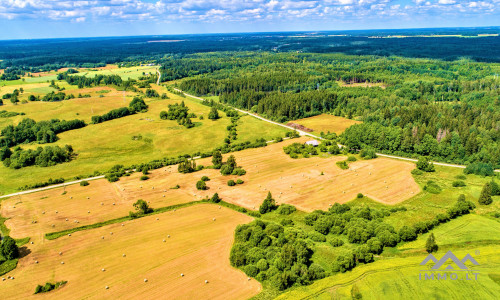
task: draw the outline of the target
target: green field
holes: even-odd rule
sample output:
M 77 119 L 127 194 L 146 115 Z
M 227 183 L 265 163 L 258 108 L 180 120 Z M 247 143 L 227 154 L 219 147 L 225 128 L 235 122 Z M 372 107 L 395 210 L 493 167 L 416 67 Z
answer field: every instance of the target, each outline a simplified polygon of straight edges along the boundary
M 78 156 L 71 162 L 45 168 L 37 167 L 28 167 L 15 170 L 0 166 L 0 193 L 14 192 L 18 187 L 39 182 L 51 178 L 72 178 L 77 175 L 91 174 L 95 171 L 104 171 L 116 164 L 128 165 L 184 154 L 209 151 L 222 144 L 227 134 L 226 128 L 231 122 L 221 111 L 222 118 L 216 121 L 207 119 L 210 108 L 193 99 L 169 94 L 171 99 L 165 100 L 145 99 L 150 109 L 145 113 L 141 113 L 59 134 L 59 140 L 51 145 L 72 145 Z M 0 119 L 0 126 L 18 123 L 24 116 L 40 121 L 54 118 L 67 119 L 82 119 L 88 123 L 92 115 L 101 114 L 115 108 L 126 106 L 131 99 L 131 95 L 124 100 L 120 95 L 109 96 L 105 92 L 103 98 L 95 97 L 99 92 L 94 92 L 92 98 L 75 99 L 58 102 L 35 102 L 14 106 L 6 106 L 5 110 L 27 113 L 26 115 Z M 271 140 L 277 136 L 284 136 L 287 130 L 249 116 L 243 116 L 238 123 L 238 138 L 236 142 L 254 141 L 260 138 Z M 171 120 L 160 120 L 159 115 L 162 110 L 168 110 L 168 104 L 178 103 L 183 100 L 196 116 L 204 116 L 204 120 L 194 119 L 195 127 L 188 129 Z M 39 144 L 22 145 L 23 148 L 37 148 Z M 142 135 L 142 140 L 133 140 L 132 136 Z
M 144 76 L 143 73 L 155 74 L 158 67 L 148 66 L 138 66 L 136 67 L 120 68 L 116 68 L 100 70 L 95 70 L 97 71 L 92 70 L 88 71 L 89 70 L 80 70 L 80 73 L 74 74 L 80 76 L 84 75 L 89 77 L 93 77 L 97 75 L 118 75 L 124 80 L 133 79 L 137 80 L 139 77 Z
M 415 255 L 401 258 L 394 258 L 382 259 L 370 264 L 358 266 L 352 271 L 335 275 L 318 281 L 309 286 L 297 288 L 278 297 L 277 299 L 352 299 L 352 290 L 358 290 L 363 299 L 496 299 L 500 292 L 500 286 L 497 280 L 500 269 L 500 258 L 498 254 L 498 246 L 483 246 L 467 249 L 459 249 L 453 251 L 456 256 L 460 258 L 471 252 L 481 266 L 476 267 L 479 271 L 478 281 L 454 280 L 419 280 L 419 271 L 423 268 L 419 264 L 426 257 L 426 253 L 419 253 Z M 441 250 L 435 256 L 441 257 L 446 251 Z M 474 256 L 475 251 L 479 251 L 480 255 Z

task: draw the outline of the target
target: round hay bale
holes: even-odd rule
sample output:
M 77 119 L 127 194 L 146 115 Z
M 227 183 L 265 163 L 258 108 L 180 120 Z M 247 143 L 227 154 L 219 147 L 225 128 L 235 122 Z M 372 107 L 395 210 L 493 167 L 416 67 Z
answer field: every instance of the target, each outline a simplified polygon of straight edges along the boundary
M 115 204 L 116 203 L 112 203 L 113 207 Z
M 217 207 L 220 209 L 221 209 L 221 206 Z
M 121 226 L 124 226 L 124 224 L 121 224 Z
M 64 264 L 64 261 L 61 261 L 61 264 Z
M 103 272 L 106 270 L 103 268 L 100 270 Z
M 69 238 L 71 235 L 72 234 L 68 234 Z
M 208 284 L 209 283 L 208 280 L 205 280 L 205 284 Z
M 110 232 L 110 235 L 113 235 L 113 232 Z
M 90 199 L 90 197 L 87 197 L 87 199 Z
M 67 217 L 65 220 L 66 221 L 68 221 Z
M 170 238 L 170 235 L 168 235 L 167 238 Z
M 38 264 L 38 261 L 36 259 L 35 264 Z
M 62 255 L 62 252 L 59 252 L 59 255 Z
M 50 225 L 53 227 L 55 227 L 55 224 Z
M 57 214 L 58 212 L 56 209 L 55 213 Z
M 90 213 L 90 211 L 87 212 Z
M 166 242 L 165 238 L 164 240 L 163 238 L 163 242 Z
M 104 236 L 100 237 L 103 239 L 104 239 Z
M 180 277 L 184 277 L 184 274 L 183 273 L 179 274 L 182 276 Z
M 159 218 L 156 218 L 156 220 L 159 220 Z
M 34 244 L 32 241 L 29 243 Z
M 144 282 L 148 282 L 148 280 L 146 279 L 144 279 Z
M 105 286 L 105 289 L 109 289 L 109 286 Z
M 101 206 L 105 205 L 103 204 L 105 203 L 101 202 Z
M 213 218 L 213 221 L 216 221 L 216 218 Z
M 42 214 L 45 214 L 45 211 L 43 211 Z
M 73 199 L 72 195 L 70 198 L 71 199 Z
M 165 195 L 162 196 L 165 197 Z

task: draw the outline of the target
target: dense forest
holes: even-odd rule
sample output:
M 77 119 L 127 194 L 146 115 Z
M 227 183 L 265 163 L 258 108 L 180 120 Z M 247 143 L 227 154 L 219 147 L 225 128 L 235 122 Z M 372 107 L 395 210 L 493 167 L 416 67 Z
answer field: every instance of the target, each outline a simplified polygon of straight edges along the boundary
M 499 36 L 478 37 L 479 34 L 498 34 L 500 30 L 497 26 L 487 28 L 460 28 L 456 29 L 444 28 L 342 31 L 318 32 L 235 33 L 231 34 L 180 35 L 166 36 L 115 37 L 0 41 L 0 68 L 16 67 L 29 72 L 42 71 L 64 67 L 98 67 L 108 63 L 141 61 L 162 62 L 171 57 L 181 57 L 186 54 L 222 51 L 263 51 L 286 52 L 337 53 L 363 55 L 418 57 L 425 57 L 446 60 L 454 60 L 465 57 L 478 61 L 491 62 L 500 62 L 500 40 Z M 403 36 L 406 38 L 389 38 L 392 36 Z M 176 74 L 172 73 L 170 78 L 175 78 Z
M 342 142 L 355 150 L 369 146 L 381 151 L 403 155 L 426 155 L 442 161 L 459 163 L 486 162 L 496 167 L 500 165 L 500 65 L 492 63 L 479 63 L 464 59 L 452 62 L 427 59 L 414 59 L 393 57 L 355 56 L 336 54 L 320 54 L 284 53 L 280 54 L 239 52 L 235 53 L 196 54 L 164 64 L 163 70 L 169 69 L 170 74 L 189 74 L 194 66 L 200 66 L 205 59 L 207 67 L 197 75 L 185 78 L 177 83 L 180 89 L 198 95 L 218 96 L 220 102 L 257 113 L 271 119 L 281 122 L 327 113 L 348 118 L 355 118 L 364 122 L 347 130 L 342 137 Z

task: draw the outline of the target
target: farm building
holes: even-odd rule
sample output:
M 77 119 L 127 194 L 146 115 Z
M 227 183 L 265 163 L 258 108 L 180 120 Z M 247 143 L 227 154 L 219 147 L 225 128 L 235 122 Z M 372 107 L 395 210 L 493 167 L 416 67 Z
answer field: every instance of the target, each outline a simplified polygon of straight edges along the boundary
M 310 145 L 315 147 L 319 146 L 319 142 L 316 140 L 312 140 L 305 142 L 305 145 Z

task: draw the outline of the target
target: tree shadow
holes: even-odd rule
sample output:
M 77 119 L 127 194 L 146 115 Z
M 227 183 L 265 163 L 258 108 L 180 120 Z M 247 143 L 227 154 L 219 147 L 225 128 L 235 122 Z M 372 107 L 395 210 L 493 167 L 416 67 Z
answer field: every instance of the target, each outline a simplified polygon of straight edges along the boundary
M 25 246 L 23 246 L 19 248 L 19 258 L 22 258 L 30 254 L 31 254 L 31 250 Z

